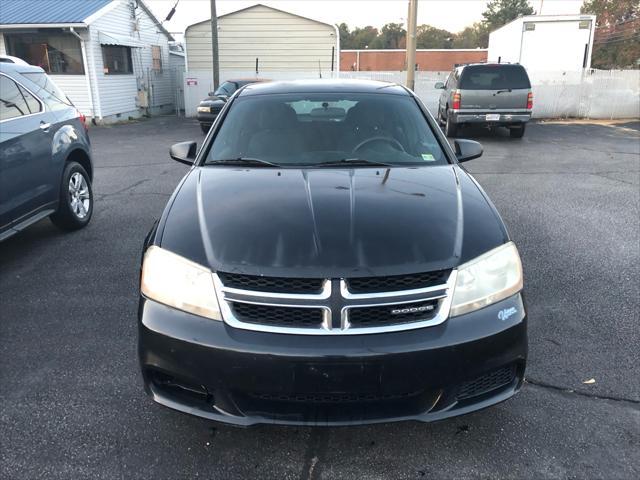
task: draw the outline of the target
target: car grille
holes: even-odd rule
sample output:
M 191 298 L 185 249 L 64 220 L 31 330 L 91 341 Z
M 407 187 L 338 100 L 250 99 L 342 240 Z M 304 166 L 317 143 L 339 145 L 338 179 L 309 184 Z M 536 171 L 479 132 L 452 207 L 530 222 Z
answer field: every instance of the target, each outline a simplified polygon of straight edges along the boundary
M 308 393 L 302 394 L 256 393 L 256 392 L 249 394 L 254 398 L 270 401 L 292 402 L 315 403 L 348 403 L 371 402 L 399 400 L 414 397 L 421 395 L 423 390 L 408 392 L 402 392 L 394 394 L 352 393 Z
M 259 291 L 285 293 L 317 293 L 321 291 L 324 280 L 320 279 L 270 277 L 224 273 L 219 272 L 218 275 L 225 286 L 240 289 L 255 291 Z
M 322 322 L 322 310 L 315 308 L 294 308 L 260 305 L 237 302 L 233 304 L 233 310 L 238 319 L 247 323 L 269 325 L 287 327 L 312 328 L 314 327 L 319 328 Z
M 438 300 L 430 300 L 425 302 L 373 307 L 358 308 L 354 308 L 349 315 L 349 323 L 356 328 L 363 327 L 389 325 L 410 322 L 414 322 L 432 318 L 436 314 L 438 305 Z
M 451 270 L 441 270 L 438 271 L 408 275 L 373 277 L 351 278 L 346 281 L 349 290 L 354 293 L 370 293 L 416 289 L 429 287 L 444 283 L 449 276 Z
M 387 277 L 376 277 L 352 279 L 320 279 L 269 277 L 223 273 L 214 274 L 217 296 L 224 321 L 231 326 L 244 329 L 280 333 L 329 335 L 363 334 L 405 330 L 436 325 L 443 322 L 448 316 L 457 271 L 439 271 L 428 273 Z
M 457 395 L 457 400 L 463 400 L 469 398 L 478 396 L 508 385 L 512 383 L 515 376 L 515 366 L 511 365 L 511 366 L 504 367 L 479 377 L 471 381 L 464 383 L 460 388 Z

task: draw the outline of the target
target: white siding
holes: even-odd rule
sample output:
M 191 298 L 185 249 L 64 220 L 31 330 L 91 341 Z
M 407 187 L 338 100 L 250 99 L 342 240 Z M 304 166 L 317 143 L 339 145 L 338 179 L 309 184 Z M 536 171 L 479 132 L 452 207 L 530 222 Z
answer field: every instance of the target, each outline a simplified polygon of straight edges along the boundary
M 218 28 L 220 70 L 253 71 L 258 57 L 260 71 L 288 70 L 293 71 L 316 71 L 320 68 L 326 72 L 331 70 L 331 59 L 332 47 L 335 47 L 334 66 L 339 58 L 337 33 L 332 26 L 260 5 L 219 17 Z M 188 70 L 212 70 L 211 52 L 211 35 L 210 22 L 206 21 L 188 27 L 185 34 Z
M 91 106 L 91 102 L 88 91 L 88 87 L 85 75 L 52 75 L 51 77 L 54 81 L 70 99 L 78 110 L 85 115 L 91 117 L 92 115 Z
M 133 11 L 128 1 L 122 1 L 119 6 L 105 14 L 90 25 L 91 49 L 93 73 L 97 82 L 101 117 L 107 117 L 119 114 L 125 119 L 129 116 L 140 116 L 144 111 L 137 104 L 138 89 L 149 88 L 149 106 L 156 109 L 169 107 L 173 104 L 175 95 L 172 85 L 171 73 L 169 69 L 168 38 L 158 30 L 156 25 L 143 9 L 139 7 L 135 11 L 135 20 L 132 16 Z M 133 74 L 117 75 L 105 75 L 99 35 L 100 31 L 122 37 L 133 38 L 145 46 L 141 48 L 131 48 L 133 66 Z M 160 45 L 162 53 L 163 72 L 156 73 L 152 71 L 151 45 Z
M 6 49 L 4 39 L 4 35 L 2 34 L 0 34 L 0 55 L 6 55 Z
M 174 54 L 176 53 L 169 53 L 169 67 L 174 70 L 181 72 L 185 71 L 186 67 L 184 55 Z

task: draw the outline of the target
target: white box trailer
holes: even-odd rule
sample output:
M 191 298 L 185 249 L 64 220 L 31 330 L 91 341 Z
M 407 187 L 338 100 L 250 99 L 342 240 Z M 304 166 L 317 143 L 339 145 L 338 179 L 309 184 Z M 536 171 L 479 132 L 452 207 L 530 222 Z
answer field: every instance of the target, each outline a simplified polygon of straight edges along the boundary
M 488 62 L 500 62 L 521 63 L 528 71 L 575 71 L 590 67 L 596 16 L 592 15 L 556 15 L 550 16 L 533 15 L 521 17 L 490 33 L 488 49 Z

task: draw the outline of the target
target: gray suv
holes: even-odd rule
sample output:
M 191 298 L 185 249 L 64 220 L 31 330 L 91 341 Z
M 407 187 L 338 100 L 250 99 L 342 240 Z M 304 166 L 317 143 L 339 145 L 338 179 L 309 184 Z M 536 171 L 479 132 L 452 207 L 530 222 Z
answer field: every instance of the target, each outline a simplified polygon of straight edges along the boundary
M 65 230 L 75 230 L 88 225 L 92 214 L 93 202 L 91 182 L 93 172 L 89 139 L 84 117 L 50 79 L 41 68 L 24 64 L 0 62 L 0 240 L 5 239 L 43 218 L 50 217 L 54 224 Z
M 466 124 L 483 125 L 490 127 L 501 126 L 508 127 L 512 138 L 520 138 L 524 135 L 526 123 L 530 120 L 533 102 L 530 80 L 524 67 L 518 64 L 488 64 L 473 64 L 457 67 L 449 74 L 446 83 L 439 82 L 435 84 L 435 89 L 442 89 L 438 106 L 438 120 L 445 125 L 445 135 L 452 137 L 456 136 L 458 128 Z

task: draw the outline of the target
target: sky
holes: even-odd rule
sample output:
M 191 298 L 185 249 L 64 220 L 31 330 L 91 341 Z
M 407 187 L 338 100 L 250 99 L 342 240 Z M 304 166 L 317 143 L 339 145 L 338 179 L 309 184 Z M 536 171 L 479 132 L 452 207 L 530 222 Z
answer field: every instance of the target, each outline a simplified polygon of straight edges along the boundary
M 332 24 L 346 22 L 351 28 L 371 25 L 378 28 L 387 23 L 406 23 L 408 0 L 257 0 L 253 1 L 239 0 L 217 0 L 216 5 L 218 16 L 259 3 Z M 418 25 L 427 24 L 454 32 L 459 31 L 476 21 L 480 21 L 487 2 L 483 0 L 418 0 Z M 210 18 L 210 0 L 180 0 L 174 16 L 170 22 L 165 22 L 164 26 L 181 39 L 181 34 L 188 25 Z M 539 11 L 542 3 L 542 14 L 578 14 L 583 0 L 528 0 L 535 11 Z M 164 20 L 176 0 L 145 0 L 160 21 Z

